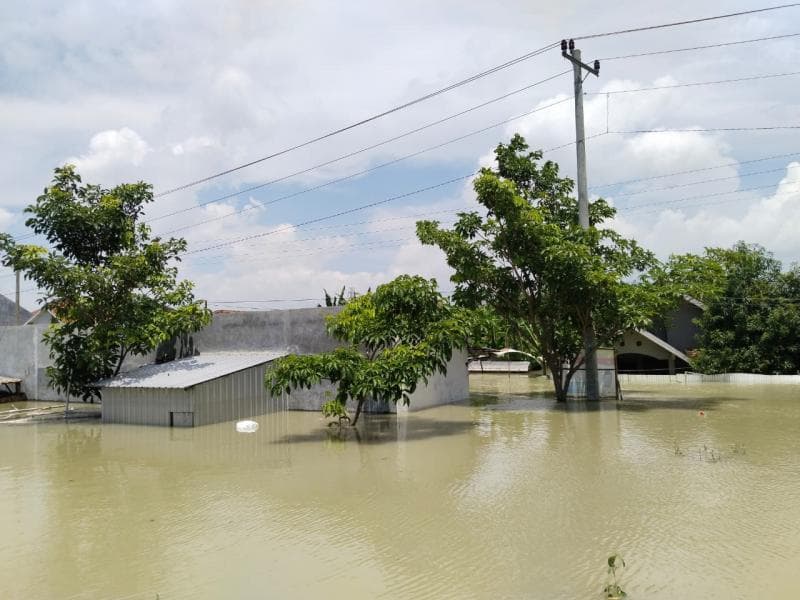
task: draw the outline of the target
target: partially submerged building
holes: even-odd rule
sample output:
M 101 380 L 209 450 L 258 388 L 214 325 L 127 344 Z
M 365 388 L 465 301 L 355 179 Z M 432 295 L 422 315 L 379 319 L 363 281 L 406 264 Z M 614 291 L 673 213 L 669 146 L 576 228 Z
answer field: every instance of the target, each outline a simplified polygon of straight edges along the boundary
M 291 353 L 310 354 L 332 350 L 340 344 L 325 333 L 325 317 L 339 309 L 313 308 L 307 309 L 215 313 L 211 326 L 193 334 L 193 349 L 197 355 L 159 364 L 147 364 L 101 382 L 102 422 L 189 427 L 242 419 L 279 410 L 300 410 L 319 411 L 322 405 L 335 391 L 331 384 L 325 383 L 306 389 L 297 389 L 281 398 L 271 398 L 264 385 L 264 376 L 272 361 Z M 448 366 L 447 375 L 434 374 L 412 394 L 410 407 L 390 403 L 368 403 L 364 412 L 391 412 L 420 409 L 467 399 L 469 392 L 465 352 L 456 351 Z
M 634 330 L 626 332 L 615 348 L 617 356 L 617 365 L 619 373 L 642 374 L 672 374 L 686 372 L 690 367 L 690 354 L 697 346 L 697 337 L 699 333 L 699 327 L 696 322 L 706 309 L 704 303 L 686 296 L 676 309 L 659 320 L 648 330 Z
M 285 408 L 280 399 L 272 398 L 265 389 L 264 376 L 269 363 L 287 353 L 272 351 L 212 352 L 160 364 L 145 365 L 116 377 L 100 382 L 102 397 L 102 422 L 117 423 L 189 427 L 252 417 Z

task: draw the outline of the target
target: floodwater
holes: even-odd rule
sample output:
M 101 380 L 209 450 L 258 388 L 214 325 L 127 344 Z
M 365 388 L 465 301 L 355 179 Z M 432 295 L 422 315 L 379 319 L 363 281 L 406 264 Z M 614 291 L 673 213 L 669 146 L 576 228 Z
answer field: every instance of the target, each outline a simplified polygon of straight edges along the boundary
M 95 422 L 0 426 L 0 598 L 91 600 L 259 598 L 601 599 L 607 555 L 619 551 L 628 565 L 617 574 L 631 600 L 684 599 L 800 599 L 800 390 L 791 386 L 675 385 L 627 387 L 624 402 L 558 407 L 543 393 L 542 382 L 522 376 L 476 375 L 470 404 L 440 407 L 405 416 L 377 416 L 366 419 L 360 435 L 340 439 L 316 413 L 285 413 L 260 416 L 257 434 L 237 434 L 232 423 L 187 430 L 99 424 Z

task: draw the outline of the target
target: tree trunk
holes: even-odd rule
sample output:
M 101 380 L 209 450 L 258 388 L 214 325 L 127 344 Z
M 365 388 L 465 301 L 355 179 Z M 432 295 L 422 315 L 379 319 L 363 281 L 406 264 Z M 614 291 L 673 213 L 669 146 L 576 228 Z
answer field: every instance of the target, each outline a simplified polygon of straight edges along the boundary
M 64 414 L 65 420 L 68 416 L 68 414 L 70 403 L 70 389 L 68 385 L 66 392 L 65 412 Z
M 550 370 L 552 374 L 552 379 L 557 402 L 566 402 L 566 387 L 563 380 L 563 367 L 554 363 L 550 365 Z
M 354 428 L 355 427 L 357 423 L 363 407 L 364 401 L 365 403 L 365 398 L 360 398 L 358 401 L 355 415 L 353 420 L 351 424 Z
M 117 376 L 119 373 L 128 352 L 128 349 L 121 349 L 113 376 Z

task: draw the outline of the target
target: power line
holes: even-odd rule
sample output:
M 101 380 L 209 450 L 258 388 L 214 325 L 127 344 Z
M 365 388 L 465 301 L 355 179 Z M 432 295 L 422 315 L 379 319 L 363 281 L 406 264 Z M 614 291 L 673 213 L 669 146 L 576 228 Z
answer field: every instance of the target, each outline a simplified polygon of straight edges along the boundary
M 403 160 L 411 156 L 415 156 L 433 148 L 439 147 L 478 133 L 482 132 L 510 121 L 561 103 L 570 100 L 567 98 L 562 100 L 529 112 L 524 114 L 473 132 L 460 137 L 406 156 L 365 171 L 364 172 Z M 353 177 L 363 172 L 356 173 L 334 180 L 316 186 L 274 199 L 268 202 L 259 203 L 261 207 L 271 204 L 306 193 Z M 253 209 L 253 205 L 233 212 L 209 219 L 187 226 L 168 231 L 161 235 L 164 235 L 191 228 L 206 223 L 226 218 Z M 577 142 L 573 141 L 561 145 L 543 150 L 543 152 L 549 152 L 564 148 L 575 144 Z M 605 135 L 605 132 L 588 136 L 583 139 L 588 140 Z M 472 175 L 468 175 L 457 179 L 463 179 Z M 429 188 L 426 188 L 420 191 L 425 191 Z M 476 174 L 480 171 L 472 174 Z M 384 201 L 378 202 L 383 203 Z
M 232 245 L 253 239 L 261 238 L 284 231 L 288 231 L 298 227 L 335 218 L 370 208 L 446 186 L 452 183 L 464 180 L 476 175 L 481 171 L 476 171 L 450 179 L 446 181 L 381 200 L 362 205 L 354 208 L 341 211 L 325 216 L 307 220 L 299 223 L 270 230 L 269 231 L 242 237 L 229 241 L 199 249 L 186 252 L 184 255 L 194 254 L 218 248 Z
M 463 140 L 541 111 L 554 107 L 570 100 L 570 98 L 563 99 L 473 131 L 441 143 L 430 146 L 377 165 L 350 174 L 267 202 L 258 202 L 261 207 L 313 191 L 366 174 Z M 151 222 L 194 210 L 215 203 L 233 198 L 329 165 L 354 156 L 443 122 L 470 111 L 468 110 L 372 145 L 305 169 L 232 193 L 221 196 L 195 205 L 167 213 L 147 220 L 146 222 Z M 167 231 L 164 235 L 193 227 L 197 225 L 225 218 L 258 207 L 246 207 L 239 211 L 205 220 L 194 224 Z
M 730 176 L 709 179 L 657 188 L 653 188 L 613 195 L 614 198 L 626 197 L 681 188 L 708 183 L 712 183 L 771 173 L 787 171 L 787 169 L 800 167 L 800 164 L 779 168 L 752 172 Z
M 800 71 L 788 72 L 753 76 L 729 79 L 709 81 L 676 84 L 619 90 L 612 90 L 604 92 L 595 92 L 589 94 L 593 95 L 610 95 L 651 91 L 677 88 L 703 86 L 720 84 L 735 83 L 774 78 L 800 75 Z
M 800 129 L 800 125 L 786 125 L 782 126 L 743 127 L 698 128 L 672 128 L 612 131 L 606 132 L 609 134 L 619 134 L 624 135 L 650 133 L 696 132 L 730 132 L 753 131 L 795 130 Z
M 719 43 L 690 47 L 663 50 L 601 58 L 599 60 L 603 62 L 667 54 L 716 48 L 759 42 L 782 39 L 800 36 L 800 33 L 787 34 L 728 42 Z
M 717 20 L 737 17 L 800 6 L 800 3 L 790 3 L 781 5 L 774 6 L 729 13 L 693 19 L 640 27 L 574 37 L 574 41 L 600 38 L 653 30 L 657 29 L 668 28 Z
M 444 87 L 435 90 L 424 95 L 353 123 L 251 161 L 169 189 L 157 194 L 156 198 L 198 185 L 313 144 L 361 126 L 410 107 L 455 89 L 539 55 L 559 46 L 559 42 L 554 42 L 500 64 Z M 636 32 L 673 27 L 770 11 L 798 6 L 800 2 L 782 5 L 675 22 L 581 36 L 573 38 L 581 40 L 620 35 Z
M 237 256 L 237 263 L 257 262 L 260 264 L 273 264 L 278 263 L 285 264 L 287 259 L 285 256 L 274 257 L 280 255 L 290 254 L 294 257 L 319 255 L 324 254 L 329 257 L 336 256 L 349 253 L 352 249 L 361 248 L 367 248 L 371 249 L 395 247 L 402 245 L 410 241 L 417 241 L 416 236 L 387 240 L 379 240 L 368 242 L 355 243 L 337 247 L 338 252 L 334 252 L 328 248 L 321 248 L 314 250 L 303 252 L 298 252 L 295 250 L 287 250 L 276 252 L 272 252 L 266 257 L 262 254 L 251 254 L 249 259 L 240 260 Z M 219 257 L 201 257 L 200 261 L 194 264 L 198 266 L 213 264 L 220 262 Z M 206 258 L 211 259 L 205 261 Z
M 294 253 L 298 251 L 296 248 L 292 249 L 286 249 L 287 246 L 296 246 L 324 240 L 328 241 L 334 244 L 339 241 L 368 236 L 400 231 L 408 231 L 410 228 L 407 224 L 406 226 L 388 228 L 365 231 L 354 232 L 344 235 L 332 235 L 308 237 L 294 240 L 282 241 L 276 241 L 282 249 L 278 251 L 268 248 L 262 246 L 258 252 L 254 253 L 236 253 L 236 260 L 243 256 L 255 256 L 264 257 L 265 253 L 278 254 Z M 229 258 L 226 254 L 221 255 L 189 257 L 189 260 L 194 259 L 204 260 L 207 259 L 222 259 Z M 339 248 L 334 246 L 327 251 L 333 251 Z M 447 223 L 446 226 L 452 226 L 454 223 Z M 411 228 L 415 227 L 413 223 Z
M 421 155 L 493 129 L 530 115 L 570 101 L 571 97 L 563 99 L 518 115 L 451 139 L 416 151 L 377 165 L 313 186 L 266 201 L 255 201 L 258 205 L 250 205 L 226 214 L 206 219 L 163 232 L 159 235 L 167 235 L 194 228 L 201 225 L 221 220 L 286 200 L 361 176 Z M 233 194 L 184 209 L 178 212 L 186 212 L 239 194 Z M 551 152 L 576 144 L 572 140 L 571 142 L 543 150 L 543 152 Z M 588 136 L 584 139 L 592 139 L 606 134 L 602 133 Z
M 729 195 L 772 188 L 777 184 L 770 184 L 724 192 L 698 195 L 671 200 L 651 202 L 633 205 L 623 208 L 627 212 L 632 212 L 644 208 L 655 206 L 675 204 L 681 202 L 699 199 Z M 781 182 L 784 183 L 800 183 L 800 179 Z M 796 193 L 795 189 L 784 193 Z
M 195 186 L 254 165 L 291 152 L 353 129 L 400 111 L 497 72 L 544 53 L 558 46 L 560 42 L 555 42 L 495 66 L 464 79 L 399 105 L 346 126 L 330 131 L 326 133 L 251 161 L 216 173 L 158 193 L 155 197 L 160 197 Z
M 341 229 L 347 227 L 351 227 L 376 223 L 404 220 L 413 219 L 441 214 L 452 214 L 466 210 L 466 207 L 455 209 L 447 209 L 435 211 L 428 211 L 411 215 L 365 220 L 318 227 L 308 228 L 304 231 L 318 231 L 334 229 Z M 206 239 L 191 242 L 197 244 L 225 241 L 218 238 Z M 228 238 L 232 240 L 237 238 Z
M 713 166 L 679 171 L 648 177 L 625 180 L 593 186 L 589 189 L 598 189 L 607 187 L 627 185 L 641 182 L 670 177 L 678 175 L 690 174 L 729 167 L 736 167 L 742 165 L 778 159 L 787 158 L 800 155 L 800 152 L 792 152 L 792 153 L 773 155 L 761 158 L 742 161 L 734 161 Z
M 228 218 L 237 214 L 313 191 L 360 176 L 459 141 L 552 107 L 570 100 L 567 98 L 510 118 L 441 143 L 420 150 L 328 182 L 287 195 L 266 203 L 257 201 L 259 206 L 249 206 L 234 212 L 206 219 L 193 224 L 167 231 L 163 235 L 185 230 L 206 223 Z M 150 222 L 193 210 L 214 203 L 226 200 L 322 167 L 396 140 L 466 113 L 485 105 L 563 75 L 563 72 L 482 104 L 400 135 L 309 168 L 260 184 L 195 205 L 152 218 L 146 222 Z M 761 75 L 743 78 L 679 84 L 646 88 L 639 88 L 597 93 L 599 95 L 650 91 L 663 89 L 732 83 L 800 74 L 800 70 L 796 72 Z M 552 151 L 574 144 L 573 142 L 545 150 Z M 597 137 L 603 134 L 596 134 L 586 138 Z

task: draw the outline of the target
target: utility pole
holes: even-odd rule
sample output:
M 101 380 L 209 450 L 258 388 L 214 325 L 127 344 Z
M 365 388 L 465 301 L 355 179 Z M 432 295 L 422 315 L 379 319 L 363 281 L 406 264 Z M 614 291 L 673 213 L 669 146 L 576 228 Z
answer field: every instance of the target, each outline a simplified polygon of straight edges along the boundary
M 16 289 L 15 298 L 16 296 L 15 321 L 16 325 L 20 325 L 20 278 L 20 272 L 18 269 L 15 273 L 16 277 Z
M 599 76 L 600 63 L 596 59 L 592 67 L 581 61 L 581 51 L 575 47 L 574 40 L 561 40 L 562 56 L 573 64 L 576 136 L 577 173 L 579 225 L 586 230 L 590 228 L 587 176 L 582 83 L 584 70 L 589 74 Z M 599 400 L 599 392 L 598 369 L 595 339 L 591 316 L 583 329 L 585 381 L 586 400 Z

